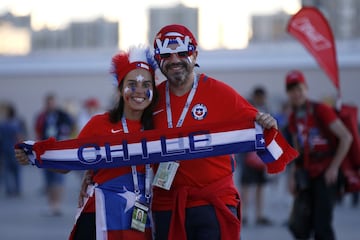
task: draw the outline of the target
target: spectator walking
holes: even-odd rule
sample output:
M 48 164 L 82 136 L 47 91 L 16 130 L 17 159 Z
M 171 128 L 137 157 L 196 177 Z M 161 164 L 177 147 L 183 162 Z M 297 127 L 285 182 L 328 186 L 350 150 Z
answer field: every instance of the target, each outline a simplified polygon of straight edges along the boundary
M 264 216 L 264 189 L 265 185 L 268 181 L 266 171 L 266 167 L 262 160 L 257 156 L 256 152 L 251 152 L 247 153 L 240 153 L 235 156 L 238 158 L 239 167 L 241 168 L 240 187 L 241 194 L 242 200 L 242 223 L 247 226 L 249 219 L 248 215 L 250 194 L 251 190 L 255 189 L 255 221 L 256 225 L 267 226 L 272 224 L 271 220 Z M 269 108 L 267 104 L 267 93 L 264 87 L 260 86 L 255 87 L 249 100 L 249 101 L 258 111 L 266 113 L 270 113 Z
M 37 115 L 35 122 L 35 129 L 38 140 L 44 140 L 53 137 L 59 140 L 64 140 L 70 138 L 72 133 L 75 129 L 75 125 L 74 121 L 70 115 L 61 109 L 57 106 L 56 97 L 54 94 L 50 93 L 45 98 L 43 111 Z M 45 191 L 47 196 L 49 207 L 49 214 L 52 216 L 57 216 L 61 215 L 61 202 L 63 197 L 64 191 L 64 175 L 60 173 L 46 169 L 43 170 L 44 175 L 45 187 Z
M 344 125 L 335 112 L 331 107 L 325 104 L 308 99 L 308 87 L 303 73 L 297 70 L 293 70 L 287 73 L 285 80 L 286 91 L 292 107 L 292 112 L 289 117 L 289 130 L 292 136 L 292 142 L 299 152 L 300 156 L 296 161 L 290 172 L 289 190 L 294 196 L 293 206 L 289 222 L 289 228 L 295 239 L 306 239 L 313 238 L 317 240 L 323 239 L 332 240 L 336 238 L 332 224 L 333 218 L 333 211 L 336 200 L 339 169 L 342 161 L 349 150 L 352 140 L 351 134 Z M 328 131 L 337 137 L 337 144 L 332 144 L 332 140 L 329 137 Z
M 15 106 L 10 103 L 4 103 L 3 108 L 4 113 L 3 118 L 0 122 L 0 161 L 3 166 L 1 176 L 2 174 L 4 182 L 5 188 L 5 192 L 6 196 L 11 197 L 17 197 L 21 196 L 22 189 L 21 186 L 21 171 L 14 155 L 14 146 L 17 142 L 25 140 L 27 133 L 25 123 L 17 114 Z
M 97 98 L 93 97 L 92 97 L 85 100 L 78 116 L 77 123 L 77 129 L 81 130 L 93 116 L 100 113 L 100 104 Z

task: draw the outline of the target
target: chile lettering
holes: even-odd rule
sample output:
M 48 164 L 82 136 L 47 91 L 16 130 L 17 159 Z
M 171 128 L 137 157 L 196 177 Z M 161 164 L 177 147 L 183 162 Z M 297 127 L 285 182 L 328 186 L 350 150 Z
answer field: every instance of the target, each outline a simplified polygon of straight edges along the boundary
M 94 143 L 82 145 L 78 149 L 77 153 L 79 161 L 88 165 L 97 164 L 103 160 L 107 163 L 110 163 L 118 161 L 130 161 L 132 157 L 137 157 L 141 156 L 142 160 L 148 159 L 150 154 L 161 154 L 161 156 L 168 156 L 183 155 L 189 153 L 196 153 L 213 150 L 211 138 L 211 136 L 208 131 L 203 131 L 199 132 L 195 132 L 189 133 L 189 135 L 185 137 L 180 136 L 177 138 L 168 139 L 163 135 L 159 140 L 152 142 L 153 146 L 158 144 L 158 149 L 161 151 L 150 151 L 153 149 L 148 149 L 148 142 L 146 139 L 142 139 L 140 143 L 132 143 L 138 145 L 141 150 L 141 155 L 138 153 L 130 152 L 129 147 L 129 143 L 124 139 L 121 144 L 115 145 L 110 145 L 110 143 L 105 143 L 103 147 Z

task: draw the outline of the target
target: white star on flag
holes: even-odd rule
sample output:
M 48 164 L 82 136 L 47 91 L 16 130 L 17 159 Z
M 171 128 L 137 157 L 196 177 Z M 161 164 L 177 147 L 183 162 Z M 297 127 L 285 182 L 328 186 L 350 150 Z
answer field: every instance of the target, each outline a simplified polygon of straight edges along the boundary
M 136 194 L 132 192 L 127 190 L 125 186 L 124 187 L 124 191 L 126 192 L 122 193 L 118 193 L 118 195 L 124 198 L 125 200 L 126 198 L 126 206 L 124 212 L 124 213 L 128 211 L 130 209 L 135 205 L 136 198 Z

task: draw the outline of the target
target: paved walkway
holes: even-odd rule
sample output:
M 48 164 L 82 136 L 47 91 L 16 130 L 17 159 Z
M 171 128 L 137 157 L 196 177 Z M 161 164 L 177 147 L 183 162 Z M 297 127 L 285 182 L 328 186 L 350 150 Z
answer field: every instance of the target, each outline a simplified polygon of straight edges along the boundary
M 77 201 L 77 195 L 79 191 L 80 179 L 75 173 L 67 173 L 65 182 L 67 191 L 64 195 L 63 212 L 62 216 L 55 217 L 49 215 L 46 196 L 42 193 L 43 177 L 41 170 L 31 166 L 26 166 L 22 168 L 23 186 L 23 193 L 21 198 L 8 198 L 4 196 L 2 184 L 0 187 L 1 191 L 0 198 L 0 239 L 5 240 L 63 240 L 67 239 L 73 225 Z
M 291 240 L 293 239 L 285 224 L 289 214 L 292 204 L 292 197 L 286 193 L 285 178 L 284 174 L 277 177 L 278 182 L 270 183 L 265 190 L 265 197 L 266 203 L 264 211 L 266 216 L 275 222 L 273 226 L 261 227 L 255 225 L 254 220 L 254 206 L 252 205 L 249 210 L 250 223 L 242 228 L 242 236 L 241 240 Z M 360 240 L 360 205 L 356 207 L 351 207 L 351 196 L 347 195 L 343 200 L 342 204 L 336 206 L 334 214 L 334 223 L 336 234 L 338 240 Z
M 31 166 L 23 167 L 23 180 L 24 190 L 23 195 L 20 199 L 6 198 L 3 193 L 3 187 L 0 183 L 0 240 L 63 240 L 67 238 L 72 227 L 75 213 L 80 182 L 80 178 L 74 173 L 66 174 L 66 186 L 67 192 L 64 198 L 63 215 L 59 217 L 53 217 L 47 216 L 47 204 L 45 196 L 41 194 L 42 180 L 41 170 Z M 242 235 L 242 240 L 292 240 L 291 236 L 283 224 L 285 221 L 289 212 L 291 199 L 286 193 L 284 186 L 284 178 L 280 175 L 278 183 L 269 185 L 266 189 L 266 205 L 265 212 L 276 224 L 270 227 L 257 227 L 253 222 L 253 206 L 250 206 L 249 213 L 249 225 L 243 228 Z M 335 211 L 335 223 L 338 240 L 360 240 L 360 205 L 356 208 L 352 208 L 348 197 L 346 197 L 342 205 L 337 207 Z

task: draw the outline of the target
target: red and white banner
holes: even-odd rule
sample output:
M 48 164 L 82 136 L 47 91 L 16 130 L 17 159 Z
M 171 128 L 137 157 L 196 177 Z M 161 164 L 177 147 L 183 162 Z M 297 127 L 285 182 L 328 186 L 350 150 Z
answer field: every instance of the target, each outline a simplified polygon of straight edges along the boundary
M 340 87 L 338 70 L 336 50 L 333 34 L 331 29 L 326 19 L 318 9 L 313 7 L 302 7 L 296 14 L 292 16 L 288 23 L 287 31 L 300 41 L 315 58 L 320 66 L 329 77 L 332 82 L 337 89 L 339 96 L 340 94 Z

